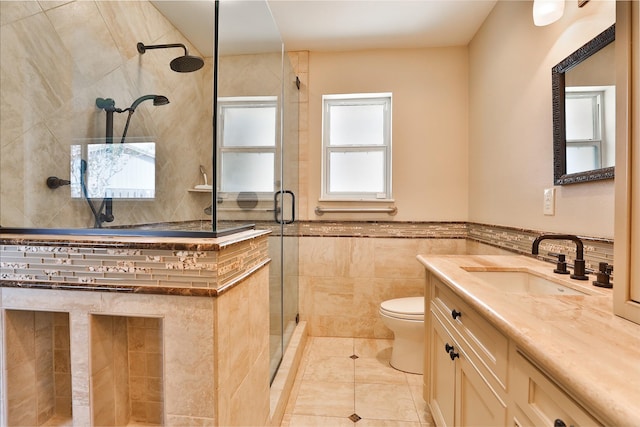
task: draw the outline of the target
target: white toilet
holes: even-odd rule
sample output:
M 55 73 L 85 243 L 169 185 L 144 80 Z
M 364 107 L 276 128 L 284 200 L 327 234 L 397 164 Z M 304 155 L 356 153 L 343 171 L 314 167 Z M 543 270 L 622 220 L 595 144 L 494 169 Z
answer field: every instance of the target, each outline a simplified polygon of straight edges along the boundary
M 424 352 L 424 297 L 407 297 L 384 301 L 380 305 L 379 312 L 383 322 L 394 334 L 394 340 L 390 365 L 401 371 L 417 374 L 423 374 Z

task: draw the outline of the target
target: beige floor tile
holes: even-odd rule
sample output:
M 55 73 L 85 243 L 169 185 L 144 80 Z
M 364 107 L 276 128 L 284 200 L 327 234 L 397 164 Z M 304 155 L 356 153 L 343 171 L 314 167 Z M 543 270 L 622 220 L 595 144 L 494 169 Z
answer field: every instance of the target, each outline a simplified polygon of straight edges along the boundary
M 408 385 L 388 384 L 376 384 L 356 383 L 355 388 L 355 402 L 356 412 L 362 419 L 368 419 L 410 421 L 419 422 L 414 402 Z
M 390 360 L 393 342 L 392 340 L 380 339 L 355 338 L 354 341 L 355 354 L 360 357 L 385 359 Z
M 423 397 L 423 389 L 422 385 L 418 386 L 410 385 L 410 391 L 412 395 L 417 413 L 420 421 L 423 424 L 431 425 L 435 425 L 434 421 L 429 408 Z
M 321 382 L 311 381 L 302 381 L 298 393 L 293 409 L 293 415 L 316 415 L 338 417 L 347 417 L 354 413 L 354 387 L 352 383 Z
M 367 419 L 363 419 L 357 422 L 356 427 L 421 427 L 421 424 L 418 422 L 402 421 L 394 420 L 383 420 Z
M 388 360 L 381 360 L 374 358 L 366 358 L 362 357 L 355 360 L 355 381 L 358 383 L 371 383 L 394 384 L 408 385 L 406 374 L 391 367 Z
M 317 381 L 354 383 L 354 360 L 346 356 L 339 357 L 318 357 L 313 359 L 312 363 L 308 364 L 302 377 L 303 381 Z
M 288 427 L 354 427 L 355 425 L 348 417 L 330 417 L 322 416 L 300 415 L 292 415 L 289 421 Z
M 310 350 L 309 355 L 311 359 L 330 356 L 343 356 L 348 357 L 354 354 L 354 338 L 326 337 L 313 337 L 309 339 Z
M 406 378 L 409 385 L 418 386 L 422 387 L 423 383 L 423 375 L 417 374 L 405 373 Z

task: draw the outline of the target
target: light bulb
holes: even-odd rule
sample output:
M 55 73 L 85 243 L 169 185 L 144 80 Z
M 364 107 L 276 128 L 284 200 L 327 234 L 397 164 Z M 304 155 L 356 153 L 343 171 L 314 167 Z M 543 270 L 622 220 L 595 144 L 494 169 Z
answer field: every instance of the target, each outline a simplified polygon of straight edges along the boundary
M 533 9 L 533 18 L 535 26 L 546 26 L 556 21 L 562 17 L 565 5 L 565 0 L 534 0 Z

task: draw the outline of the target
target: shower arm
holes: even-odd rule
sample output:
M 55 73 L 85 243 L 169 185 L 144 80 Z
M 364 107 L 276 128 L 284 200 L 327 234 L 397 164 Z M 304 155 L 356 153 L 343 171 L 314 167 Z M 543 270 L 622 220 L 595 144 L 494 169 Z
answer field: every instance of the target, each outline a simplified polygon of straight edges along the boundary
M 149 45 L 145 45 L 142 43 L 138 43 L 137 45 L 137 49 L 139 53 L 145 53 L 146 50 L 156 49 L 175 48 L 182 48 L 184 51 L 184 56 L 188 55 L 188 51 L 185 45 L 180 43 L 171 44 Z

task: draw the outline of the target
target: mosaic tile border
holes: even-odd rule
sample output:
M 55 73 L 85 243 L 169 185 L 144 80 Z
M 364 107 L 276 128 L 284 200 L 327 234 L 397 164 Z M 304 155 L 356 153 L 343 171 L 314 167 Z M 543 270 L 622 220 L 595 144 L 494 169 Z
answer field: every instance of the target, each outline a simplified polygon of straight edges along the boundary
M 26 235 L 20 244 L 4 243 L 0 245 L 0 279 L 2 286 L 21 287 L 41 287 L 75 289 L 111 290 L 142 293 L 155 291 L 160 293 L 215 296 L 247 277 L 248 273 L 255 271 L 269 263 L 268 250 L 268 233 L 259 232 L 244 240 L 237 239 L 228 241 L 223 245 L 217 244 L 218 250 L 185 250 L 163 249 L 164 242 L 158 245 L 161 249 L 155 249 L 152 242 L 145 243 L 143 248 L 136 248 L 137 242 L 126 248 L 127 242 L 90 247 L 84 242 L 50 240 L 45 246 L 40 239 L 31 243 Z M 189 291 L 178 291 L 185 288 Z
M 240 234 L 224 239 L 173 239 L 155 238 L 137 239 L 112 237 L 108 241 L 79 237 L 66 241 L 60 236 L 0 236 L 0 286 L 43 287 L 64 287 L 118 290 L 124 292 L 150 292 L 150 288 L 162 288 L 163 292 L 190 295 L 215 295 L 269 262 L 267 235 L 280 235 L 280 227 L 267 222 L 257 222 L 255 231 Z M 287 236 L 310 237 L 341 237 L 425 239 L 466 239 L 519 254 L 530 255 L 533 239 L 543 233 L 538 231 L 468 222 L 353 222 L 305 221 L 285 226 L 283 233 Z M 613 263 L 613 240 L 594 237 L 580 236 L 583 241 L 587 269 L 596 271 L 600 262 Z M 575 257 L 575 245 L 567 241 L 544 241 L 541 245 L 540 258 L 549 262 L 556 261 L 548 252 L 565 253 L 570 265 Z

